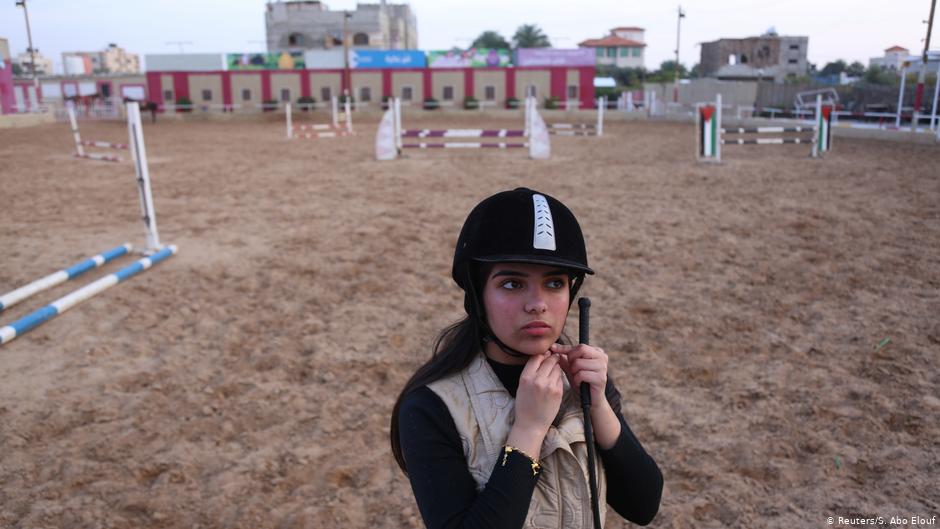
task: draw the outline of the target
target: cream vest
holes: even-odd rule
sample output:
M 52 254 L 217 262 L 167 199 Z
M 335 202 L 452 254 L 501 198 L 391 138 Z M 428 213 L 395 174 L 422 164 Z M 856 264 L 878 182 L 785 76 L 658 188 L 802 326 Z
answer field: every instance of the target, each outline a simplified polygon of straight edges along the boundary
M 583 432 L 583 417 L 579 399 L 565 378 L 563 399 L 559 411 L 543 442 L 540 455 L 541 473 L 530 503 L 524 528 L 592 529 L 593 525 L 589 485 L 588 454 Z M 514 400 L 487 362 L 481 352 L 464 371 L 432 383 L 427 386 L 444 401 L 453 419 L 461 439 L 469 470 L 476 482 L 478 491 L 483 489 L 494 467 L 500 459 L 514 420 Z M 606 477 L 599 455 L 595 454 L 601 519 L 603 526 L 606 512 Z

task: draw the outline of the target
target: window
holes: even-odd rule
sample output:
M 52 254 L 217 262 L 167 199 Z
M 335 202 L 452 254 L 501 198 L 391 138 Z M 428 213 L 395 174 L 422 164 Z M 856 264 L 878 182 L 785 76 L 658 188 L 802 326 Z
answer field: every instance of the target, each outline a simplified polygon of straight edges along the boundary
M 607 50 L 607 57 L 616 57 L 617 49 L 616 47 L 608 47 Z
M 790 50 L 799 50 L 800 48 L 801 47 L 797 44 L 791 44 L 789 47 Z
M 304 46 L 304 36 L 299 33 L 291 33 L 288 37 L 288 46 Z
M 642 56 L 642 48 L 640 47 L 636 47 L 632 48 L 632 53 L 634 57 L 638 57 Z
M 567 99 L 574 100 L 578 99 L 578 85 L 567 85 Z
M 744 54 L 743 53 L 740 57 L 740 64 L 747 64 L 748 62 L 747 56 Z
M 526 97 L 537 97 L 537 93 L 536 86 L 534 85 L 528 85 L 526 89 Z
M 283 102 L 290 102 L 291 98 L 290 97 L 290 90 L 285 88 L 286 89 L 281 89 L 280 96 L 280 100 Z
M 488 101 L 492 101 L 496 99 L 496 90 L 495 86 L 491 85 L 486 85 L 484 88 L 484 99 Z
M 413 101 L 413 86 L 403 86 L 401 89 L 401 99 L 405 101 Z
M 599 57 L 604 57 L 605 55 L 605 48 L 599 48 L 596 48 L 596 56 Z
M 242 92 L 242 100 L 245 101 L 250 101 L 251 99 L 251 91 L 248 89 L 243 89 Z
M 212 99 L 212 91 L 208 89 L 203 89 L 202 92 L 202 100 L 205 101 L 211 101 Z
M 446 101 L 449 101 L 454 99 L 454 87 L 452 86 L 444 86 L 443 89 L 443 95 L 442 99 Z
M 369 36 L 364 33 L 356 33 L 353 37 L 353 46 L 369 46 Z
M 790 64 L 798 64 L 798 59 L 789 59 L 788 62 Z
M 163 97 L 164 95 L 164 100 L 169 101 L 173 101 L 174 99 L 174 95 L 172 90 L 164 90 Z
M 629 57 L 630 55 L 631 48 L 627 47 L 623 47 L 619 48 L 619 56 L 622 57 Z
M 728 56 L 728 63 L 729 65 L 733 65 L 737 64 L 737 57 L 733 54 L 732 54 Z
M 362 87 L 359 89 L 360 99 L 361 102 L 371 102 L 371 87 Z
M 321 101 L 326 102 L 331 101 L 332 98 L 331 91 L 330 87 L 322 87 L 321 90 Z

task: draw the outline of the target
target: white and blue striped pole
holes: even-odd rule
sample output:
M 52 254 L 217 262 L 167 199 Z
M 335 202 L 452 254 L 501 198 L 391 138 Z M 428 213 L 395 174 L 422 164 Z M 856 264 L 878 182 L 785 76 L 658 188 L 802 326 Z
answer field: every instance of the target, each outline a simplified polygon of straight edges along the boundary
M 69 280 L 73 279 L 86 272 L 127 254 L 132 248 L 131 244 L 127 243 L 107 251 L 98 254 L 64 269 L 51 274 L 10 292 L 0 296 L 0 312 L 38 293 Z
M 148 257 L 142 258 L 130 265 L 114 273 L 101 278 L 8 325 L 0 328 L 0 344 L 4 344 L 64 312 L 76 305 L 113 286 L 145 270 L 175 254 L 177 250 L 176 245 L 170 245 Z

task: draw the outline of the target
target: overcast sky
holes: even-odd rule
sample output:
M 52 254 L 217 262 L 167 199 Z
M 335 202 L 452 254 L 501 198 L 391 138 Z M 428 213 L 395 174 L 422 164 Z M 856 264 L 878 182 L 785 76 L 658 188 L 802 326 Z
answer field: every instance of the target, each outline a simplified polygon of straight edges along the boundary
M 263 51 L 265 46 L 264 0 L 27 0 L 34 45 L 60 69 L 62 51 L 95 51 L 113 42 L 136 54 L 173 53 L 180 49 L 170 41 L 191 41 L 185 52 L 224 52 Z M 919 55 L 922 51 L 931 0 L 895 0 L 876 9 L 875 3 L 862 0 L 688 0 L 681 3 L 687 15 L 682 21 L 680 59 L 687 67 L 699 62 L 700 43 L 723 38 L 755 36 L 774 26 L 780 35 L 809 36 L 809 60 L 820 67 L 833 60 L 859 61 L 867 66 L 869 58 L 882 56 L 885 48 L 898 44 Z M 537 24 L 549 37 L 555 48 L 572 48 L 585 39 L 603 37 L 614 26 L 638 26 L 646 29 L 646 68 L 656 69 L 662 61 L 673 58 L 676 45 L 676 3 L 650 1 L 600 0 L 567 1 L 555 0 L 413 0 L 409 2 L 418 19 L 419 48 L 426 50 L 465 47 L 484 30 L 495 30 L 509 39 L 520 24 Z M 13 55 L 25 51 L 27 44 L 23 13 L 13 0 L 0 0 L 0 38 L 8 38 Z M 355 9 L 356 0 L 329 0 L 324 3 L 332 9 Z M 940 37 L 934 32 L 932 49 L 940 49 Z

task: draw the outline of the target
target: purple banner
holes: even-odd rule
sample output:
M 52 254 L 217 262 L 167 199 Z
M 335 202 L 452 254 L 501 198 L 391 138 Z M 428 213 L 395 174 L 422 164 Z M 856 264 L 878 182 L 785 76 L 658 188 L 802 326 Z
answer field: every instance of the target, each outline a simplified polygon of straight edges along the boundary
M 538 48 L 521 48 L 517 50 L 517 56 L 516 65 L 521 67 L 532 66 L 595 66 L 595 52 L 594 48 L 563 49 Z

